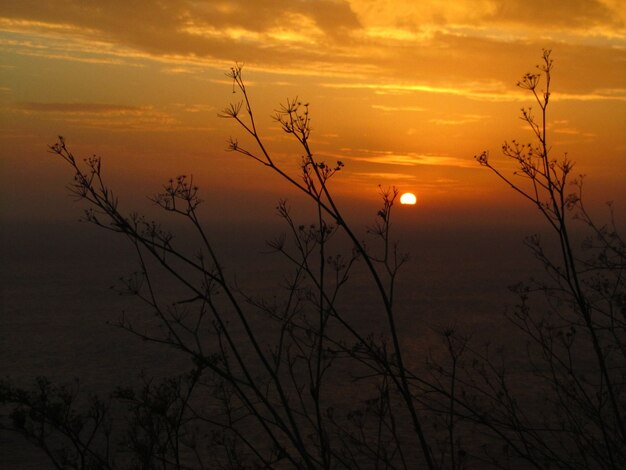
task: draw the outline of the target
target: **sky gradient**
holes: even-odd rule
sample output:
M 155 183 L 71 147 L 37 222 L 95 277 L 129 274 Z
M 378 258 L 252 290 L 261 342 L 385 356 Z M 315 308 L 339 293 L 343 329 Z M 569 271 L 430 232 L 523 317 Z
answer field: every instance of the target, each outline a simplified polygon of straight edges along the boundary
M 344 161 L 345 167 L 334 183 L 334 190 L 352 201 L 373 201 L 379 184 L 417 193 L 418 205 L 435 213 L 450 207 L 508 206 L 515 196 L 475 163 L 473 156 L 487 149 L 496 163 L 503 140 L 527 141 L 531 136 L 519 117 L 520 108 L 533 105 L 530 95 L 514 86 L 523 74 L 534 69 L 544 49 L 552 49 L 555 63 L 549 125 L 553 157 L 566 153 L 588 177 L 589 191 L 597 201 L 626 199 L 626 6 L 622 0 L 398 1 L 389 0 L 127 1 L 5 1 L 0 6 L 0 80 L 2 212 L 10 218 L 54 218 L 71 211 L 65 198 L 66 170 L 45 151 L 61 134 L 78 156 L 102 155 L 114 188 L 130 198 L 156 191 L 167 177 L 188 173 L 220 204 L 233 203 L 236 211 L 262 196 L 269 201 L 285 196 L 286 186 L 253 162 L 225 151 L 228 138 L 243 136 L 232 121 L 217 118 L 219 111 L 238 98 L 224 74 L 234 63 L 241 63 L 262 134 L 273 155 L 295 174 L 301 152 L 269 117 L 282 101 L 296 96 L 309 103 L 313 121 L 312 149 L 319 159 Z

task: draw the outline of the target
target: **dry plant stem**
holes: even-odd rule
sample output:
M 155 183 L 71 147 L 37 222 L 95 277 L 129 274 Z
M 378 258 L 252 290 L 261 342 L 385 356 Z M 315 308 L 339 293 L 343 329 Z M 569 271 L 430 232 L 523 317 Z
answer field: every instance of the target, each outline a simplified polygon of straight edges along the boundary
M 318 323 L 317 331 L 311 331 L 314 335 L 314 342 L 309 352 L 300 348 L 300 353 L 309 358 L 307 367 L 310 384 L 309 391 L 315 407 L 315 420 L 313 424 L 318 436 L 318 440 L 322 456 L 322 461 L 325 468 L 330 467 L 331 450 L 325 423 L 321 407 L 321 394 L 323 379 L 326 368 L 324 357 L 324 343 L 326 339 L 326 328 L 336 292 L 331 297 L 327 297 L 326 274 L 327 269 L 326 260 L 326 243 L 333 233 L 333 229 L 327 225 L 322 212 L 318 205 L 318 222 L 319 230 L 317 234 L 318 260 L 317 277 L 308 262 L 314 246 L 304 246 L 300 237 L 299 232 L 290 216 L 286 203 L 281 201 L 278 207 L 279 213 L 288 224 L 298 248 L 299 259 L 294 258 L 285 251 L 283 238 L 269 244 L 271 247 L 285 255 L 296 267 L 296 276 L 295 283 L 290 286 L 289 305 L 292 300 L 298 281 L 304 273 L 308 274 L 315 284 L 318 294 L 317 307 L 318 313 L 317 317 Z M 342 282 L 337 281 L 337 289 L 341 286 Z M 302 409 L 306 408 L 302 402 Z
M 433 407 L 433 403 L 423 403 L 428 409 L 448 415 L 452 410 L 455 416 L 465 421 L 475 423 L 492 432 L 495 436 L 512 449 L 516 454 L 526 461 L 534 468 L 538 470 L 546 469 L 529 451 L 523 435 L 521 445 L 506 432 L 511 430 L 516 433 L 522 428 L 512 428 L 508 422 L 489 415 L 489 411 L 483 411 L 470 401 L 465 399 L 465 394 L 454 393 L 441 383 L 426 381 L 416 375 L 410 374 L 408 378 L 429 392 L 443 398 L 447 402 L 439 407 Z M 458 368 L 453 383 L 452 381 L 452 371 L 448 378 L 450 382 L 455 384 L 455 389 L 463 387 L 465 392 L 474 391 L 480 396 L 484 396 L 494 403 L 498 402 L 497 392 L 491 388 L 486 390 L 479 387 L 473 379 L 469 380 L 459 377 Z M 490 360 L 477 351 L 464 344 L 461 348 L 480 360 L 497 373 L 496 369 Z M 455 357 L 459 357 L 458 351 Z M 447 431 L 450 432 L 450 426 Z
M 318 217 L 318 224 L 320 228 L 319 271 L 320 286 L 319 287 L 319 329 L 317 341 L 317 351 L 315 377 L 313 379 L 311 385 L 311 392 L 314 401 L 316 414 L 317 423 L 318 437 L 322 451 L 322 461 L 325 469 L 330 467 L 329 444 L 327 441 L 327 434 L 325 430 L 325 426 L 320 407 L 320 397 L 322 381 L 322 359 L 324 344 L 325 329 L 328 317 L 324 293 L 326 290 L 325 282 L 326 262 L 326 254 L 325 250 L 326 242 L 326 226 L 321 207 L 317 203 Z
M 184 256 L 170 246 L 168 240 L 161 242 L 146 238 L 117 211 L 118 203 L 101 179 L 99 162 L 94 162 L 92 174 L 84 174 L 73 156 L 66 148 L 63 139 L 50 149 L 69 163 L 74 169 L 76 177 L 76 186 L 72 188 L 77 195 L 99 208 L 112 219 L 111 225 L 106 224 L 91 213 L 91 221 L 104 228 L 126 234 L 131 240 L 139 253 L 143 271 L 146 272 L 145 262 L 141 256 L 141 247 L 145 248 L 165 269 L 200 298 L 204 299 L 211 305 L 211 299 L 206 297 L 206 293 L 194 286 L 165 260 L 165 253 L 178 259 L 209 277 L 212 281 L 217 282 L 224 291 L 242 323 L 248 337 L 263 365 L 270 375 L 283 404 L 282 408 L 287 416 L 288 424 L 284 422 L 274 405 L 269 402 L 262 391 L 258 388 L 225 324 L 215 308 L 212 309 L 223 333 L 246 379 L 246 386 L 250 387 L 274 418 L 275 422 L 290 440 L 309 468 L 316 468 L 315 460 L 307 450 L 280 380 L 267 360 L 236 298 L 226 282 L 214 252 L 197 218 L 194 207 L 190 204 L 184 210 L 170 209 L 189 218 L 200 234 L 206 248 L 211 256 L 216 274 L 208 273 L 203 266 Z M 202 361 L 195 351 L 191 350 L 177 334 L 167 319 L 162 314 L 161 318 L 174 338 L 174 344 L 182 350 Z M 247 401 L 248 406 L 277 446 L 281 447 L 270 428 L 251 402 Z M 214 371 L 230 381 L 236 386 L 238 381 L 222 369 L 211 367 Z M 143 336 L 144 339 L 171 344 L 169 339 L 160 340 Z M 244 398 L 246 393 L 239 389 Z M 134 333 L 141 334 L 129 328 Z M 153 297 L 153 304 L 157 303 Z
M 86 468 L 88 464 L 103 469 L 111 469 L 110 442 L 111 428 L 107 413 L 110 409 L 102 402 L 93 396 L 87 413 L 81 416 L 75 415 L 73 407 L 78 395 L 78 381 L 72 389 L 65 387 L 56 388 L 47 379 L 39 377 L 34 390 L 25 391 L 2 382 L 2 399 L 11 398 L 27 408 L 33 427 L 22 428 L 22 435 L 29 441 L 43 450 L 55 468 L 64 469 L 69 467 Z M 54 439 L 60 434 L 69 440 L 69 448 L 63 453 L 56 452 Z M 91 446 L 99 433 L 104 440 L 105 449 L 102 455 L 96 452 Z M 1 430 L 16 430 L 5 425 L 4 419 L 0 426 Z
M 382 374 L 384 384 L 391 375 L 397 382 L 397 376 L 386 357 L 370 347 L 368 340 L 360 336 L 358 332 L 354 331 L 351 325 L 344 320 L 334 308 L 334 299 L 337 293 L 337 289 L 329 295 L 327 289 L 319 289 L 322 285 L 319 277 L 315 276 L 312 268 L 308 266 L 307 260 L 311 250 L 302 246 L 293 222 L 285 206 L 281 203 L 279 207 L 280 213 L 287 222 L 292 231 L 297 242 L 301 260 L 295 258 L 285 250 L 282 239 L 271 244 L 275 249 L 283 254 L 300 269 L 303 267 L 313 281 L 317 290 L 323 294 L 323 299 L 328 305 L 330 315 L 337 320 L 347 329 L 368 352 L 368 358 L 375 359 L 375 363 L 363 362 L 368 368 L 372 367 L 376 375 Z M 390 424 L 385 423 L 386 429 L 390 426 L 395 442 L 400 442 L 396 431 L 392 408 L 388 406 L 380 408 L 389 414 Z M 362 359 L 354 355 L 341 344 L 336 342 L 331 336 L 324 339 L 340 350 L 344 351 L 360 362 Z M 398 446 L 398 452 L 404 468 L 407 468 L 401 446 Z M 339 288 L 347 279 L 345 273 L 343 278 L 336 280 Z M 386 384 L 384 387 L 386 400 L 390 399 Z M 378 452 L 374 452 L 375 458 L 384 460 Z M 350 266 L 355 259 L 354 257 L 347 266 Z M 383 417 L 381 414 L 380 419 L 381 426 Z M 382 372 L 379 367 L 383 367 Z M 383 400 L 383 395 L 379 398 Z
M 219 116 L 234 119 L 255 141 L 263 156 L 261 157 L 239 146 L 238 142 L 231 140 L 230 149 L 253 159 L 276 172 L 282 177 L 314 200 L 318 207 L 331 217 L 345 232 L 363 258 L 371 274 L 383 302 L 392 339 L 394 352 L 397 363 L 397 377 L 393 375 L 394 380 L 410 414 L 414 429 L 418 436 L 426 464 L 429 469 L 435 468 L 430 449 L 414 404 L 412 395 L 407 378 L 393 310 L 392 299 L 386 290 L 369 254 L 342 216 L 326 186 L 326 178 L 321 174 L 320 165 L 314 158 L 308 144 L 308 139 L 310 130 L 308 126 L 308 111 L 302 120 L 298 120 L 297 109 L 293 106 L 298 104 L 290 102 L 283 108 L 284 119 L 279 112 L 276 119 L 286 132 L 296 137 L 306 152 L 304 164 L 312 167 L 320 189 L 316 190 L 313 181 L 309 180 L 309 184 L 303 185 L 291 177 L 275 164 L 264 146 L 257 130 L 247 90 L 241 75 L 241 67 L 232 67 L 229 76 L 242 94 L 250 125 L 246 124 L 240 116 L 241 104 L 231 106 Z
M 544 51 L 543 64 L 538 67 L 545 78 L 545 92 L 539 93 L 537 89 L 540 75 L 527 74 L 518 86 L 531 92 L 541 110 L 541 121 L 537 124 L 530 110 L 523 109 L 521 119 L 530 126 L 539 144 L 538 152 L 529 151 L 528 155 L 515 141 L 513 146 L 506 143 L 503 147 L 505 155 L 512 158 L 520 165 L 521 173 L 515 173 L 531 181 L 532 191 L 526 190 L 491 165 L 485 152 L 476 158 L 483 165 L 487 167 L 514 190 L 526 198 L 538 208 L 558 236 L 564 270 L 555 267 L 554 271 L 566 284 L 575 301 L 591 339 L 594 353 L 609 400 L 621 440 L 626 441 L 625 424 L 615 391 L 615 384 L 608 370 L 605 353 L 602 348 L 598 334 L 598 327 L 593 320 L 590 303 L 582 287 L 579 275 L 580 271 L 571 245 L 567 215 L 567 205 L 572 203 L 565 191 L 568 176 L 573 166 L 567 157 L 561 162 L 550 160 L 546 134 L 547 124 L 547 108 L 549 103 L 552 62 L 549 51 Z M 605 437 L 606 446 L 610 449 L 609 429 L 603 418 L 603 413 L 598 413 L 601 431 Z M 538 166 L 532 159 L 538 158 Z M 542 258 L 548 262 L 544 255 L 540 254 Z M 612 461 L 614 469 L 617 462 Z M 610 451 L 608 457 L 613 458 Z
M 450 380 L 450 400 L 449 405 L 450 409 L 448 427 L 451 465 L 453 470 L 457 468 L 456 461 L 456 451 L 454 443 L 455 430 L 454 428 L 456 416 L 455 409 L 455 389 L 457 381 L 457 364 L 459 355 L 463 352 L 458 353 L 455 349 L 451 337 L 452 332 L 450 329 L 447 335 L 448 331 L 444 332 L 450 357 L 452 358 L 452 368 Z
M 573 165 L 568 159 L 551 160 L 546 126 L 552 64 L 547 51 L 539 74 L 527 74 L 518 85 L 531 93 L 541 110 L 537 120 L 529 109 L 522 111 L 522 119 L 531 129 L 534 145 L 504 144 L 503 153 L 517 164 L 516 178 L 507 176 L 491 165 L 485 153 L 476 158 L 534 206 L 546 220 L 560 250 L 553 255 L 544 248 L 538 235 L 527 239 L 526 244 L 545 269 L 547 281 L 539 279 L 515 287 L 521 302 L 507 316 L 527 337 L 528 366 L 544 400 L 527 399 L 516 387 L 526 370 L 508 370 L 502 356 L 469 346 L 469 337 L 457 336 L 452 327 L 441 332 L 443 360 L 435 350 L 429 357 L 430 375 L 404 368 L 394 316 L 394 288 L 399 269 L 406 259 L 390 239 L 391 216 L 397 190 L 380 188 L 384 204 L 368 233 L 378 238 L 375 251 L 357 238 L 338 210 L 327 182 L 342 166 L 331 167 L 316 159 L 311 149 L 308 105 L 288 100 L 274 119 L 303 149 L 300 178 L 291 176 L 267 152 L 259 136 L 239 66 L 230 75 L 244 100 L 223 113 L 237 122 L 259 147 L 253 153 L 231 140 L 231 149 L 264 165 L 306 194 L 315 203 L 315 225 L 297 226 L 283 200 L 276 208 L 289 229 L 269 245 L 289 261 L 293 271 L 286 281 L 287 296 L 269 300 L 249 297 L 228 280 L 199 218 L 197 189 L 186 176 L 173 180 L 151 201 L 183 220 L 200 242 L 200 253 L 192 255 L 174 244 L 172 235 L 139 215 L 125 216 L 103 178 L 98 158 L 77 162 L 62 139 L 50 149 L 71 166 L 75 176 L 70 191 L 89 204 L 86 221 L 128 237 L 136 253 L 140 271 L 124 280 L 121 292 L 133 295 L 153 312 L 156 323 L 136 324 L 132 317 L 122 317 L 117 326 L 142 339 L 169 346 L 187 354 L 193 363 L 191 373 L 156 384 L 148 381 L 139 396 L 131 389 L 113 396 L 132 411 L 124 444 L 138 465 L 168 468 L 206 467 L 205 456 L 196 445 L 210 431 L 206 449 L 217 449 L 216 465 L 240 469 L 254 463 L 262 468 L 358 468 L 366 461 L 376 468 L 409 468 L 418 460 L 422 467 L 462 469 L 480 462 L 502 469 L 522 464 L 535 468 L 620 468 L 626 448 L 623 417 L 626 341 L 625 244 L 616 231 L 613 211 L 609 225 L 595 226 L 582 202 L 582 178 L 573 182 L 577 190 L 572 196 L 565 191 Z M 110 421 L 103 403 L 82 415 L 75 413 L 75 395 L 39 382 L 33 394 L 0 382 L 0 405 L 16 404 L 13 428 L 45 450 L 56 468 L 113 468 Z M 390 332 L 377 339 L 342 312 L 340 300 L 353 265 L 362 258 L 379 293 Z M 334 383 L 328 370 L 334 362 L 349 361 L 355 383 L 367 385 L 376 396 L 339 417 L 328 405 Z M 171 304 L 153 271 L 162 269 L 183 293 Z M 579 252 L 572 245 L 571 213 L 590 230 Z M 333 256 L 333 238 L 338 232 L 354 245 L 350 257 Z M 267 318 L 274 322 L 269 345 L 255 321 Z M 428 436 L 433 448 L 426 443 L 421 420 L 432 418 Z M 530 301 L 536 299 L 545 303 L 539 312 Z M 545 92 L 537 86 L 545 76 Z

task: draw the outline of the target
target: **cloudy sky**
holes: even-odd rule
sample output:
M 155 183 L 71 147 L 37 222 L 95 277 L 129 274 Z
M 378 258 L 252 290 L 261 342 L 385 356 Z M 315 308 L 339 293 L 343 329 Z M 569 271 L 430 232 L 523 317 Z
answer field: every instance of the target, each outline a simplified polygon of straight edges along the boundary
M 506 204 L 508 192 L 472 160 L 474 155 L 488 149 L 495 162 L 504 140 L 531 138 L 519 117 L 520 108 L 532 105 L 532 98 L 514 85 L 539 62 L 543 49 L 550 49 L 555 63 L 549 124 L 553 156 L 568 153 L 600 199 L 624 200 L 626 176 L 626 7 L 624 0 L 459 0 L 455 1 L 345 0 L 120 1 L 70 0 L 4 0 L 0 6 L 0 85 L 2 197 L 4 215 L 45 217 L 67 208 L 67 201 L 60 199 L 68 174 L 46 151 L 46 146 L 63 134 L 77 155 L 102 155 L 112 180 L 123 193 L 131 188 L 154 188 L 168 176 L 191 172 L 200 185 L 215 192 L 219 201 L 246 199 L 262 194 L 280 198 L 285 187 L 256 164 L 225 151 L 227 138 L 243 135 L 233 122 L 218 118 L 219 111 L 238 98 L 225 74 L 233 64 L 241 64 L 267 147 L 288 170 L 297 172 L 300 151 L 269 117 L 282 101 L 296 97 L 311 104 L 313 152 L 320 158 L 347 164 L 335 183 L 335 191 L 357 201 L 375 198 L 378 183 L 416 192 L 422 205 L 434 211 L 453 205 Z

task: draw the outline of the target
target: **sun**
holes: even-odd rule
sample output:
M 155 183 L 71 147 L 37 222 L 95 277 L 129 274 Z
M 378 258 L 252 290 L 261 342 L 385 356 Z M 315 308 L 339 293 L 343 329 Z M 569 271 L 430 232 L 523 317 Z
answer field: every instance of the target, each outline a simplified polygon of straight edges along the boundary
M 403 193 L 400 198 L 400 203 L 404 205 L 415 205 L 417 200 L 415 195 L 413 193 L 407 192 L 408 193 Z

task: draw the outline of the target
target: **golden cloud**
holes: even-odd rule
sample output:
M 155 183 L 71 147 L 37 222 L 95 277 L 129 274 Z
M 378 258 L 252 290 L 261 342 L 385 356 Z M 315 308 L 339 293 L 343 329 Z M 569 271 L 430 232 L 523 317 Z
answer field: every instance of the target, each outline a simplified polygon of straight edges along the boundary
M 475 162 L 471 159 L 464 159 L 447 155 L 426 154 L 412 153 L 399 153 L 391 151 L 380 151 L 361 149 L 342 148 L 339 154 L 324 154 L 324 157 L 336 159 L 344 161 L 355 161 L 364 162 L 372 164 L 400 166 L 418 166 L 422 165 L 431 166 L 443 166 L 463 168 L 475 168 Z

